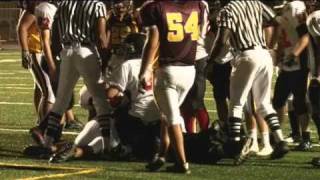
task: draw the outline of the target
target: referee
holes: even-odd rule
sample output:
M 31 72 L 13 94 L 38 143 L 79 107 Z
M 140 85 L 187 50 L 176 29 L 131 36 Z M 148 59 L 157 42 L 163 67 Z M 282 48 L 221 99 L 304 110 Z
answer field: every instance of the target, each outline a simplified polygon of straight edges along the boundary
M 46 123 L 47 121 L 43 145 L 46 147 L 51 147 L 54 142 L 58 139 L 59 133 L 59 124 L 63 114 L 69 105 L 73 90 L 80 76 L 82 76 L 85 84 L 92 95 L 95 108 L 97 112 L 97 119 L 99 123 L 101 132 L 104 137 L 109 137 L 109 123 L 111 107 L 109 105 L 105 100 L 106 96 L 104 92 L 104 85 L 99 83 L 99 79 L 102 71 L 101 67 L 110 57 L 108 48 L 109 38 L 106 32 L 106 20 L 107 14 L 105 6 L 103 3 L 97 0 L 86 0 L 82 1 L 70 0 L 59 2 L 56 15 L 58 23 L 60 42 L 62 42 L 64 48 L 61 53 L 60 75 L 58 84 L 57 97 L 56 101 L 51 111 L 46 117 L 44 121 Z M 50 24 L 49 20 L 54 18 L 42 17 L 40 19 L 44 19 L 43 23 Z M 45 13 L 38 13 L 47 16 L 45 7 L 38 10 Z M 101 63 L 98 57 L 101 57 Z M 97 50 L 100 52 L 98 56 Z
M 281 158 L 290 150 L 284 140 L 277 115 L 270 102 L 272 73 L 273 67 L 271 55 L 268 51 L 263 31 L 263 24 L 277 25 L 274 12 L 260 1 L 257 0 L 253 1 L 231 1 L 221 9 L 217 18 L 218 31 L 216 39 L 212 49 L 210 64 L 223 50 L 229 39 L 231 44 L 238 53 L 234 63 L 234 69 L 230 79 L 230 101 L 229 124 L 229 136 L 230 140 L 228 144 L 230 146 L 228 150 L 231 156 L 235 158 L 235 164 L 241 163 L 243 158 L 247 155 L 248 151 L 241 151 L 242 148 L 245 149 L 250 145 L 252 140 L 248 139 L 245 143 L 243 148 L 240 139 L 240 128 L 242 119 L 243 107 L 248 96 L 249 91 L 252 90 L 254 97 L 254 101 L 256 104 L 257 111 L 267 122 L 276 140 L 276 144 L 272 153 L 271 158 L 276 159 Z

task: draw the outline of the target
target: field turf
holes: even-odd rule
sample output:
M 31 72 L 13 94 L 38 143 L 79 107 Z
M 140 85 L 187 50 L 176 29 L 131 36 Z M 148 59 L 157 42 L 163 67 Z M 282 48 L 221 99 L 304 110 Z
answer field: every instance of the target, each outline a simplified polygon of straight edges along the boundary
M 36 118 L 34 108 L 32 104 L 33 100 L 33 81 L 30 73 L 21 67 L 20 58 L 20 52 L 11 50 L 13 51 L 0 51 L 0 179 L 6 180 L 11 179 L 96 179 L 190 179 L 238 180 L 316 180 L 320 178 L 320 169 L 315 168 L 309 163 L 313 156 L 320 156 L 320 148 L 316 147 L 310 152 L 302 152 L 292 151 L 283 159 L 274 161 L 266 159 L 260 159 L 253 157 L 244 164 L 236 167 L 232 166 L 232 161 L 225 160 L 216 165 L 205 165 L 191 164 L 192 175 L 187 175 L 172 174 L 163 172 L 155 173 L 149 173 L 144 171 L 144 162 L 112 162 L 104 160 L 79 161 L 75 161 L 59 164 L 48 164 L 46 160 L 32 159 L 24 157 L 21 153 L 24 147 L 28 145 L 32 142 L 27 130 L 35 124 Z M 216 119 L 216 114 L 210 86 L 208 82 L 207 86 L 206 103 L 212 120 Z M 80 120 L 86 122 L 86 112 L 77 106 L 74 109 L 75 113 Z M 313 131 L 312 135 L 314 143 L 319 144 L 317 135 Z M 81 79 L 75 90 L 77 100 L 78 98 L 78 93 L 81 86 Z M 64 135 L 64 139 L 72 140 L 76 135 Z M 285 134 L 290 133 L 286 130 Z

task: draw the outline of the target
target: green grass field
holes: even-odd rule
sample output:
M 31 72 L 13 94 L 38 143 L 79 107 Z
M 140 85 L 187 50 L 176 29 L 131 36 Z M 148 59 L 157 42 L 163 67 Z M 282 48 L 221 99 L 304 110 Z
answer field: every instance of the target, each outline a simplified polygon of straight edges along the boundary
M 319 147 L 314 148 L 311 152 L 290 152 L 284 159 L 273 161 L 266 159 L 260 159 L 253 157 L 244 164 L 237 167 L 232 166 L 232 161 L 228 160 L 223 161 L 217 165 L 203 165 L 191 164 L 192 175 L 179 175 L 162 172 L 156 173 L 149 173 L 144 171 L 144 167 L 145 163 L 137 162 L 112 162 L 103 160 L 87 161 L 76 161 L 60 164 L 48 164 L 46 160 L 31 159 L 23 156 L 22 153 L 23 148 L 32 142 L 27 130 L 35 124 L 36 115 L 32 104 L 33 100 L 33 81 L 30 73 L 22 68 L 20 64 L 20 53 L 17 51 L 0 51 L 0 179 L 46 179 L 50 178 L 55 179 L 184 179 L 204 179 L 227 180 L 314 180 L 320 179 L 320 169 L 313 168 L 309 163 L 313 156 L 320 156 Z M 214 104 L 212 97 L 211 88 L 208 83 L 208 88 L 206 96 L 206 103 L 210 113 L 211 119 L 216 119 Z M 84 122 L 86 118 L 86 113 L 77 106 L 74 109 L 78 118 Z M 78 99 L 78 93 L 82 83 L 78 83 L 75 91 Z M 313 139 L 317 144 L 317 138 L 315 133 L 312 133 Z M 64 138 L 73 139 L 74 135 L 65 135 Z

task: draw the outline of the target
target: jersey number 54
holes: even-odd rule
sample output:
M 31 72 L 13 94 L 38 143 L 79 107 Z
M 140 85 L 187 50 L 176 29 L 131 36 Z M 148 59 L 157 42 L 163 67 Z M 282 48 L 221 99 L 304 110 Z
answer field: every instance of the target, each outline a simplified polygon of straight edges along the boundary
M 190 15 L 187 20 L 185 24 L 183 24 L 183 18 L 182 14 L 178 12 L 166 13 L 168 28 L 169 31 L 167 36 L 167 40 L 170 42 L 179 42 L 181 41 L 185 38 L 185 34 L 191 34 L 191 40 L 194 41 L 198 40 L 199 37 L 198 12 L 193 11 Z

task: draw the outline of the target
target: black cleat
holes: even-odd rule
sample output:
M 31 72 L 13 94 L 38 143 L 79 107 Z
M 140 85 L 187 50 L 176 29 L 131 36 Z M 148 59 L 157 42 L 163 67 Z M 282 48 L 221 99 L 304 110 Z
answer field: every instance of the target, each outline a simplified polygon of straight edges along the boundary
M 320 157 L 316 157 L 318 158 L 313 158 L 311 164 L 312 162 L 312 165 L 316 167 L 320 167 Z
M 40 129 L 40 128 L 36 126 L 36 127 L 31 128 L 29 131 L 30 134 L 32 138 L 36 143 L 37 144 L 40 146 L 45 147 L 46 144 L 45 139 L 43 135 L 43 133 Z
M 310 151 L 312 148 L 312 144 L 310 140 L 304 140 L 306 141 L 302 141 L 295 149 L 295 150 L 300 151 Z
M 271 159 L 279 159 L 284 157 L 289 151 L 290 150 L 288 146 L 286 141 L 281 141 L 274 146 L 274 150 L 272 154 L 271 155 Z
M 250 153 L 250 149 L 253 143 L 253 139 L 249 137 L 250 138 L 246 138 L 243 143 L 243 147 L 242 148 L 239 155 L 237 155 L 234 159 L 234 165 L 240 165 L 249 157 Z
M 156 158 L 145 166 L 145 167 L 148 171 L 153 172 L 159 171 L 161 167 L 165 164 L 165 159 L 160 157 L 158 157 Z
M 75 149 L 73 145 L 73 143 L 66 143 L 54 154 L 50 157 L 49 162 L 50 163 L 59 163 L 69 161 L 73 159 L 74 159 L 75 153 Z
M 191 172 L 189 168 L 189 164 L 187 163 L 183 163 L 185 164 L 175 164 L 172 166 L 168 166 L 166 169 L 167 172 L 179 173 L 186 174 L 191 174 Z
M 23 154 L 29 157 L 36 158 L 44 159 L 48 159 L 52 153 L 51 149 L 50 148 L 46 148 L 46 147 L 30 145 L 31 146 L 26 147 L 23 151 Z

